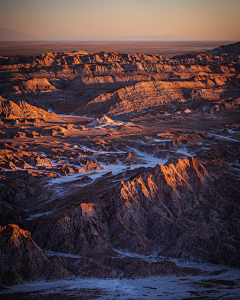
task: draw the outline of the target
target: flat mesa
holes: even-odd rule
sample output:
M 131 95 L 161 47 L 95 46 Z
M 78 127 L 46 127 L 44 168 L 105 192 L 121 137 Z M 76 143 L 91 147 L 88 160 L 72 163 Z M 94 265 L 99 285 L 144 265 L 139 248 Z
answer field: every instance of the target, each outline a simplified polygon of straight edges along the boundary
M 0 299 L 33 299 L 36 295 L 40 300 L 44 300 L 53 295 L 60 299 L 211 299 L 238 299 L 240 291 L 240 246 L 240 202 L 240 100 L 239 73 L 240 43 L 235 43 L 204 52 L 185 54 L 167 58 L 158 54 L 111 52 L 86 53 L 78 49 L 64 52 L 54 51 L 28 56 L 1 56 L 1 73 L 4 80 L 0 94 Z

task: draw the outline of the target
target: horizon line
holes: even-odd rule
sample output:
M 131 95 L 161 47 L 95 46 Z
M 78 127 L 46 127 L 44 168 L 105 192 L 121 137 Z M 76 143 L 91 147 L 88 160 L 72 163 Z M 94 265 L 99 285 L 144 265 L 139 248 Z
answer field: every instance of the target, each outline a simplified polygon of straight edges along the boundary
M 142 42 L 140 43 L 146 42 L 144 43 L 155 42 L 200 42 L 231 42 L 236 43 L 240 42 L 240 40 L 56 40 L 52 39 L 54 40 L 0 40 L 0 42 L 10 42 L 8 43 L 15 42 L 40 42 L 74 42 L 93 43 L 100 43 L 104 42 L 105 43 L 113 43 L 111 42 L 118 43 L 137 43 Z

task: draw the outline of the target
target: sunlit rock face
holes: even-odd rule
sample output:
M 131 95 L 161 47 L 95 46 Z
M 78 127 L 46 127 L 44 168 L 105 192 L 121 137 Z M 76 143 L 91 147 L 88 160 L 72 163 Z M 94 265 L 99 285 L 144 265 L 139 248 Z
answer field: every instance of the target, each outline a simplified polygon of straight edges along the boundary
M 20 101 L 17 103 L 12 102 L 14 101 L 3 99 L 5 98 L 0 97 L 0 116 L 4 118 L 11 119 L 39 119 L 49 116 L 49 113 L 41 109 L 36 107 L 29 104 L 24 101 Z

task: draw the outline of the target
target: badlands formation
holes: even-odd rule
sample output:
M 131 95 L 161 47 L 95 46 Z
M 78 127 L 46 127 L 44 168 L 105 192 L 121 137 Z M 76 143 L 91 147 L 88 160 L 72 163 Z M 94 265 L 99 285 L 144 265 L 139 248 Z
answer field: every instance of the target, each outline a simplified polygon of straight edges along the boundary
M 236 268 L 240 267 L 240 82 L 240 43 L 214 49 L 206 53 L 193 53 L 174 57 L 170 59 L 156 55 L 111 53 L 83 54 L 77 51 L 73 53 L 47 53 L 37 56 L 10 56 L 0 57 L 0 127 L 0 285 L 5 286 L 29 282 L 75 278 L 141 278 L 153 276 L 192 276 L 202 273 L 201 269 L 181 266 L 180 261 L 215 264 Z

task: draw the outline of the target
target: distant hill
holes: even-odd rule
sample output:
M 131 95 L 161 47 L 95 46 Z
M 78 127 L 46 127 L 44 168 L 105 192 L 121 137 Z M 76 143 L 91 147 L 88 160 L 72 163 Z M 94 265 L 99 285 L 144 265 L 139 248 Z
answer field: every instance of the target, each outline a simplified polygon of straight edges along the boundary
M 0 41 L 48 41 L 52 41 L 57 40 L 55 41 L 68 40 L 78 40 L 82 38 L 77 36 L 71 34 L 71 33 L 61 30 L 47 34 L 43 35 L 38 35 L 26 34 L 26 33 L 11 29 L 5 28 L 0 28 Z
M 37 40 L 40 38 L 37 36 L 33 35 L 24 33 L 16 30 L 5 28 L 0 28 L 0 41 L 28 41 Z
M 75 35 L 63 30 L 60 30 L 46 34 L 42 35 L 37 35 L 27 34 L 23 32 L 7 28 L 0 28 L 0 41 L 56 41 L 74 41 L 81 40 L 85 41 L 108 40 L 113 40 L 116 38 L 113 36 L 95 36 L 79 35 Z M 119 40 L 126 41 L 135 41 L 142 40 L 146 41 L 151 40 L 151 41 L 156 40 L 174 40 L 177 38 L 173 36 L 123 36 L 118 38 Z
M 66 31 L 62 30 L 59 30 L 54 32 L 40 36 L 41 40 L 46 41 L 50 40 L 53 41 L 65 41 L 78 40 L 85 39 L 81 36 L 77 36 L 70 33 Z M 86 36 L 85 38 L 86 39 Z
M 109 40 L 113 40 L 116 38 L 113 36 L 95 36 L 79 35 L 75 35 L 68 32 L 64 30 L 60 30 L 52 32 L 47 34 L 41 35 L 37 35 L 27 34 L 23 32 L 7 28 L 0 28 L 0 41 L 14 41 L 12 42 L 19 41 L 74 41 L 81 40 L 86 41 Z M 158 40 L 174 40 L 177 38 L 173 36 L 146 36 L 125 36 L 119 37 L 119 40 L 126 41 L 139 41 L 143 40 L 146 41 L 151 40 L 149 41 Z
M 206 52 L 208 53 L 212 53 L 210 54 L 218 55 L 222 53 L 239 53 L 240 51 L 240 42 L 237 42 L 237 43 L 226 45 L 221 46 L 209 51 Z

